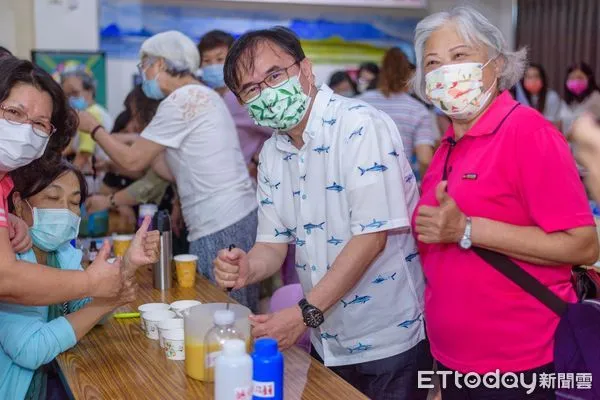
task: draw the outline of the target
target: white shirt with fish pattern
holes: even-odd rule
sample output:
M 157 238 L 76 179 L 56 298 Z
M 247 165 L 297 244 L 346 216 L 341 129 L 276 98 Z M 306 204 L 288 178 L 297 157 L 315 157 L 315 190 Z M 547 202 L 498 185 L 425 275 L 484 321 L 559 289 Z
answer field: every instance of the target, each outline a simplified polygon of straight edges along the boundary
M 424 281 L 415 242 L 410 229 L 410 218 L 418 202 L 419 194 L 412 170 L 404 155 L 400 134 L 390 117 L 363 102 L 336 95 L 324 84 L 317 94 L 303 138 L 305 143 L 300 151 L 292 145 L 287 135 L 276 134 L 266 142 L 260 155 L 258 181 L 259 221 L 257 242 L 296 243 L 296 267 L 305 293 L 309 292 L 326 274 L 343 248 L 353 236 L 380 231 L 389 231 L 386 248 L 352 289 L 326 313 L 324 325 L 311 331 L 311 342 L 327 366 L 351 365 L 385 358 L 407 351 L 425 338 L 423 323 L 423 299 Z

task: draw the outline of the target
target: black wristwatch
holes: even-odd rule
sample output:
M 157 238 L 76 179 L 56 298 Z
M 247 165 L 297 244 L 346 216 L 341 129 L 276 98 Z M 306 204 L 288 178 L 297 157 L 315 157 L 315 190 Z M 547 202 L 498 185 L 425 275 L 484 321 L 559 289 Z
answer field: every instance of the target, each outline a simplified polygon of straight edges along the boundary
M 324 321 L 324 317 L 323 312 L 316 307 L 308 303 L 309 302 L 305 299 L 300 300 L 298 304 L 302 312 L 303 319 L 306 326 L 312 328 L 316 328 L 320 326 Z

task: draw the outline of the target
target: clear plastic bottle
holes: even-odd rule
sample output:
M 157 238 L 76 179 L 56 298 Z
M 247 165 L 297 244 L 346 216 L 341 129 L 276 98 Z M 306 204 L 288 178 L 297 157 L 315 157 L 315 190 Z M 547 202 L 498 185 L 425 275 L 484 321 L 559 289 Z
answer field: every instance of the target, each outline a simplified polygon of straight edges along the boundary
M 223 348 L 225 341 L 234 339 L 238 339 L 245 342 L 245 339 L 241 332 L 238 332 L 235 327 L 235 315 L 233 311 L 229 310 L 219 310 L 215 312 L 213 317 L 214 325 L 207 333 L 204 341 L 205 377 L 207 377 L 207 382 L 214 382 L 214 369 L 216 360 L 219 356 Z

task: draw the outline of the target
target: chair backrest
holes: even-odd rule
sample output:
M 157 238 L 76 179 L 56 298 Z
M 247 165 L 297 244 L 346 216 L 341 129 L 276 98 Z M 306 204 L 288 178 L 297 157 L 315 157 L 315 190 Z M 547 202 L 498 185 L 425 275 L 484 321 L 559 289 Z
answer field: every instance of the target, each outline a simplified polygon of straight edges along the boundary
M 303 290 L 301 284 L 290 284 L 282 287 L 276 290 L 273 294 L 270 301 L 270 312 L 276 312 L 283 309 L 295 306 L 304 296 Z M 310 339 L 310 330 L 308 330 L 298 339 L 299 340 L 295 343 L 309 353 L 311 348 Z

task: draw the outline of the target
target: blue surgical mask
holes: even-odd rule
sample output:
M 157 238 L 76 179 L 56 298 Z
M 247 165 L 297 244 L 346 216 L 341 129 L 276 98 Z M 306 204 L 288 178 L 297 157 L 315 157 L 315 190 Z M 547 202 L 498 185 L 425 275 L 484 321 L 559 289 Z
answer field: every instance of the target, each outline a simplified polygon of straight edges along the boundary
M 156 100 L 163 100 L 166 96 L 160 88 L 158 81 L 158 73 L 155 78 L 151 80 L 146 78 L 145 72 L 143 78 L 142 89 L 144 93 L 148 98 Z
M 49 252 L 57 250 L 59 247 L 78 237 L 80 222 L 80 217 L 67 209 L 49 209 L 48 208 L 32 208 L 33 216 L 33 225 L 29 230 L 34 246 L 44 251 Z M 32 206 L 27 202 L 30 208 Z
M 69 99 L 70 106 L 79 111 L 83 111 L 87 109 L 89 105 L 83 96 L 77 96 L 79 97 L 71 96 Z
M 202 80 L 211 88 L 216 89 L 221 88 L 226 86 L 224 80 L 224 64 L 214 64 L 202 68 Z

